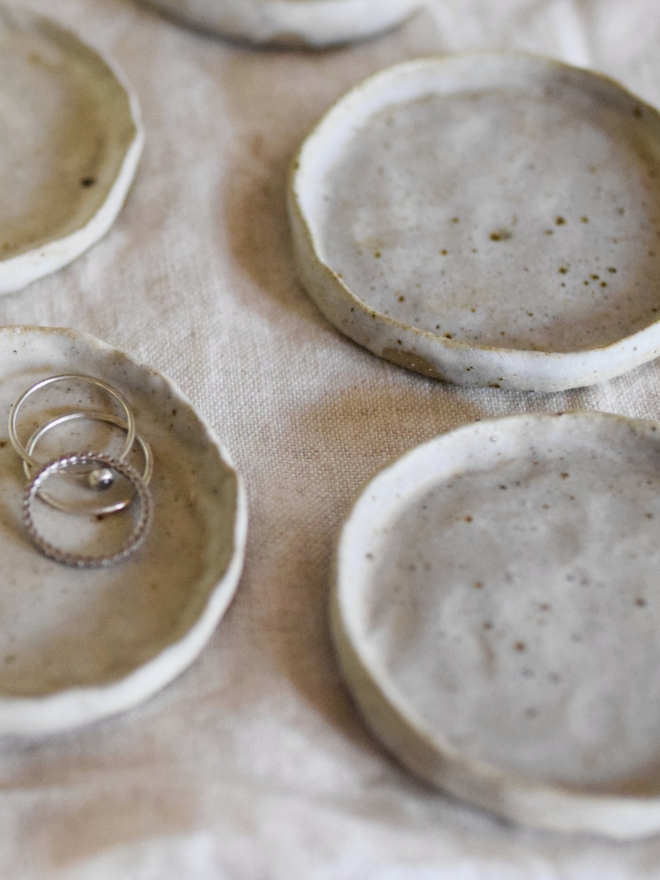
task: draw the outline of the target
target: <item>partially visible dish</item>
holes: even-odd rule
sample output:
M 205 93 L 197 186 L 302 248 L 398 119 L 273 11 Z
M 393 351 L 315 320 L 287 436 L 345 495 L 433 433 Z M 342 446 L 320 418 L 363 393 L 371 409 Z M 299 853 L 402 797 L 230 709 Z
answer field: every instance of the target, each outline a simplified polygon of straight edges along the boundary
M 0 143 L 0 188 L 3 194 L 0 215 L 0 293 L 15 291 L 73 261 L 109 230 L 121 208 L 135 174 L 143 143 L 143 132 L 136 96 L 113 64 L 68 30 L 50 20 L 15 6 L 0 6 L 0 116 L 4 133 Z
M 422 4 L 422 0 L 139 0 L 169 13 L 192 25 L 232 38 L 246 40 L 258 44 L 320 48 L 330 45 L 357 41 L 370 37 L 395 26 L 400 23 Z

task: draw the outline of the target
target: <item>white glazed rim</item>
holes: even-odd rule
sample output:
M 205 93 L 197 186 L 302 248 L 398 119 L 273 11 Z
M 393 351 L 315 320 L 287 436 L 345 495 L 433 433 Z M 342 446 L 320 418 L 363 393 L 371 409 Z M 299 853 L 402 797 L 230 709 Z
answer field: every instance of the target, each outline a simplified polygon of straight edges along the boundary
M 212 11 L 200 4 L 197 10 L 189 0 L 188 9 L 184 10 L 181 5 L 170 0 L 140 0 L 143 4 L 155 7 L 193 26 L 239 40 L 247 40 L 259 44 L 272 44 L 293 47 L 299 45 L 318 48 L 363 40 L 393 28 L 424 4 L 426 0 L 337 0 L 308 0 L 302 3 L 295 0 L 225 0 L 226 9 L 219 3 Z
M 47 17 L 30 10 L 3 3 L 3 8 L 21 20 L 31 19 L 38 23 L 45 23 L 51 31 L 56 32 L 64 42 L 73 42 L 90 55 L 95 55 L 100 63 L 107 68 L 127 97 L 131 122 L 134 130 L 132 141 L 127 147 L 118 173 L 105 199 L 96 212 L 84 225 L 63 238 L 55 238 L 27 251 L 0 262 L 0 295 L 20 290 L 33 282 L 62 268 L 75 260 L 104 236 L 114 223 L 124 203 L 133 182 L 143 148 L 145 136 L 137 95 L 115 61 L 105 53 L 94 47 L 72 30 Z
M 351 90 L 329 110 L 303 142 L 291 165 L 288 192 L 288 206 L 297 270 L 302 284 L 323 313 L 341 332 L 379 356 L 390 360 L 384 349 L 399 349 L 411 358 L 408 367 L 430 377 L 464 385 L 551 392 L 590 385 L 611 379 L 660 355 L 660 319 L 634 333 L 608 345 L 567 352 L 499 348 L 446 338 L 386 316 L 358 297 L 323 258 L 319 238 L 314 230 L 314 219 L 305 208 L 307 194 L 320 178 L 318 163 L 330 164 L 332 160 L 318 158 L 324 153 L 336 154 L 339 149 L 337 131 L 354 132 L 375 112 L 409 97 L 435 93 L 446 74 L 456 77 L 455 68 L 480 66 L 483 62 L 516 65 L 522 78 L 527 70 L 559 72 L 576 87 L 588 92 L 603 94 L 632 110 L 643 107 L 645 117 L 656 129 L 660 146 L 660 113 L 611 78 L 549 58 L 524 53 L 495 51 L 462 53 L 407 62 L 384 69 Z
M 243 567 L 248 521 L 247 498 L 243 480 L 234 467 L 229 454 L 206 421 L 199 415 L 179 388 L 161 372 L 140 363 L 92 335 L 66 328 L 49 328 L 34 326 L 11 326 L 0 328 L 0 341 L 13 335 L 23 336 L 27 334 L 65 335 L 103 357 L 111 354 L 148 372 L 166 385 L 178 407 L 189 411 L 200 425 L 209 444 L 216 450 L 219 464 L 232 475 L 236 483 L 236 503 L 234 521 L 232 553 L 228 563 L 208 597 L 204 608 L 197 619 L 182 637 L 168 645 L 157 655 L 122 678 L 105 685 L 70 688 L 36 698 L 0 696 L 0 735 L 27 736 L 63 732 L 120 713 L 137 705 L 153 695 L 172 681 L 194 662 L 213 634 L 235 594 Z
M 374 521 L 373 498 L 382 490 L 413 491 L 417 480 L 406 481 L 421 460 L 430 456 L 443 463 L 452 447 L 467 458 L 469 446 L 476 446 L 475 429 L 487 436 L 491 431 L 503 435 L 524 423 L 532 423 L 532 429 L 540 434 L 559 419 L 572 420 L 584 430 L 624 423 L 648 442 L 651 436 L 660 444 L 659 423 L 604 413 L 579 411 L 566 414 L 531 414 L 508 416 L 459 427 L 412 449 L 375 476 L 362 491 L 345 518 L 335 553 L 331 605 L 331 630 L 340 666 L 365 722 L 386 747 L 416 775 L 473 804 L 520 823 L 559 831 L 596 833 L 621 840 L 636 839 L 660 832 L 660 785 L 657 796 L 640 797 L 594 792 L 564 785 L 547 783 L 485 761 L 471 758 L 452 745 L 447 738 L 429 728 L 423 719 L 393 684 L 364 641 L 359 614 L 360 576 L 356 559 L 364 557 L 364 535 Z M 456 464 L 445 465 L 453 473 Z

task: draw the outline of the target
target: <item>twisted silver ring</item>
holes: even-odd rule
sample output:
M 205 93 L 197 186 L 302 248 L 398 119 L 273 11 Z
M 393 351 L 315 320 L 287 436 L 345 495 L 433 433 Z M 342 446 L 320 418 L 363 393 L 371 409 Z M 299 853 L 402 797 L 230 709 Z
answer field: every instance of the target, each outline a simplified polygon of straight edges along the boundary
M 39 469 L 42 465 L 31 456 L 18 438 L 17 425 L 19 411 L 24 402 L 37 391 L 51 384 L 66 381 L 81 381 L 102 389 L 117 401 L 121 406 L 126 417 L 127 435 L 125 444 L 118 458 L 122 460 L 126 458 L 131 450 L 135 441 L 136 431 L 136 423 L 134 414 L 126 399 L 117 389 L 100 379 L 84 375 L 72 374 L 64 374 L 45 378 L 37 382 L 21 394 L 13 403 L 10 411 L 8 431 L 10 441 L 14 449 L 21 458 L 32 469 Z
M 128 428 L 125 422 L 114 415 L 90 411 L 77 411 L 70 413 L 66 413 L 54 418 L 35 430 L 25 445 L 26 452 L 31 457 L 42 437 L 55 427 L 73 420 L 89 420 L 107 423 L 118 427 L 127 432 Z M 73 503 L 69 504 L 59 501 L 41 490 L 38 494 L 38 498 L 53 508 L 69 514 L 87 516 L 112 514 L 126 509 L 132 502 L 134 498 L 127 498 L 102 506 L 83 509 L 79 509 Z M 149 485 L 153 472 L 153 455 L 150 446 L 140 435 L 136 434 L 136 440 L 140 446 L 144 457 L 144 467 L 142 475 L 142 480 L 145 486 Z M 29 462 L 23 461 L 23 467 L 26 478 L 30 480 L 33 474 Z M 108 469 L 104 469 L 97 472 L 102 476 Z M 96 468 L 91 475 L 97 473 Z
M 44 465 L 26 487 L 23 503 L 23 519 L 24 525 L 34 544 L 48 557 L 61 564 L 82 569 L 108 567 L 127 558 L 138 550 L 144 543 L 153 520 L 153 505 L 150 491 L 137 471 L 127 462 L 113 456 L 91 452 L 63 456 Z M 116 551 L 94 556 L 83 555 L 61 550 L 43 538 L 37 530 L 32 515 L 32 506 L 42 484 L 53 475 L 79 465 L 94 465 L 109 468 L 127 478 L 133 486 L 140 504 L 140 514 L 130 535 L 121 547 Z

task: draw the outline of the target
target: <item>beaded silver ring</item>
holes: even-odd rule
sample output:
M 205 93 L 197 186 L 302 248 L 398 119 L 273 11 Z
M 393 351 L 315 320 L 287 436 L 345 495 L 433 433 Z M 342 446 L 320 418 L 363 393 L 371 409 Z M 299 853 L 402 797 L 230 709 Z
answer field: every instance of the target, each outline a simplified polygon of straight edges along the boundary
M 143 545 L 153 520 L 153 505 L 150 491 L 137 471 L 125 461 L 112 456 L 93 452 L 86 452 L 59 457 L 43 466 L 26 487 L 23 503 L 23 519 L 24 525 L 34 544 L 48 557 L 61 564 L 81 569 L 107 567 L 125 560 Z M 32 515 L 32 506 L 41 486 L 50 476 L 80 465 L 94 465 L 108 468 L 120 474 L 130 481 L 136 491 L 136 498 L 140 504 L 140 514 L 129 537 L 117 551 L 91 556 L 64 551 L 47 541 L 37 530 Z
M 35 430 L 25 445 L 27 455 L 32 455 L 42 437 L 57 426 L 75 420 L 88 420 L 108 423 L 128 432 L 128 426 L 119 418 L 110 414 L 91 411 L 75 411 L 54 418 Z M 83 509 L 78 509 L 75 505 L 59 501 L 41 490 L 38 497 L 53 508 L 69 514 L 87 516 L 106 515 L 122 511 L 132 503 L 133 498 L 127 498 L 106 505 Z M 149 485 L 153 472 L 153 456 L 150 445 L 137 433 L 135 439 L 140 446 L 144 460 L 144 468 L 141 476 L 145 486 Z M 110 468 L 94 469 L 87 477 L 92 488 L 107 489 L 115 481 Z M 24 460 L 23 467 L 26 478 L 30 480 L 33 475 L 31 466 Z M 100 481 L 107 470 L 112 478 L 106 486 Z M 100 476 L 90 483 L 89 477 L 96 474 Z

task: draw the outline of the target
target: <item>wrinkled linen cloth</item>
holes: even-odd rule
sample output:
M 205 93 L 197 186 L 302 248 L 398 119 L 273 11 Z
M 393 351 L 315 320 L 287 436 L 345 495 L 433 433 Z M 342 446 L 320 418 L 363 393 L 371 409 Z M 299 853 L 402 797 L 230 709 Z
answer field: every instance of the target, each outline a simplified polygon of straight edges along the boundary
M 607 384 L 554 396 L 454 388 L 405 371 L 377 358 L 340 335 L 322 316 L 295 281 L 285 210 L 285 177 L 292 154 L 314 121 L 347 89 L 388 63 L 449 51 L 499 46 L 541 53 L 606 72 L 651 103 L 660 105 L 660 4 L 652 0 L 437 0 L 397 31 L 365 44 L 320 53 L 260 51 L 201 35 L 128 0 L 30 0 L 33 7 L 68 24 L 116 58 L 138 92 L 147 130 L 147 148 L 127 205 L 107 237 L 70 267 L 0 301 L 0 323 L 69 326 L 90 332 L 171 376 L 225 441 L 248 485 L 251 519 L 245 571 L 235 601 L 199 660 L 181 678 L 137 710 L 68 735 L 31 743 L 0 742 L 0 879 L 5 880 L 549 880 L 627 880 L 660 877 L 660 838 L 621 846 L 586 836 L 563 836 L 510 826 L 424 786 L 399 767 L 369 735 L 341 681 L 331 647 L 327 614 L 331 555 L 342 517 L 365 480 L 410 447 L 472 419 L 522 412 L 586 408 L 649 418 L 660 418 L 660 361 Z

